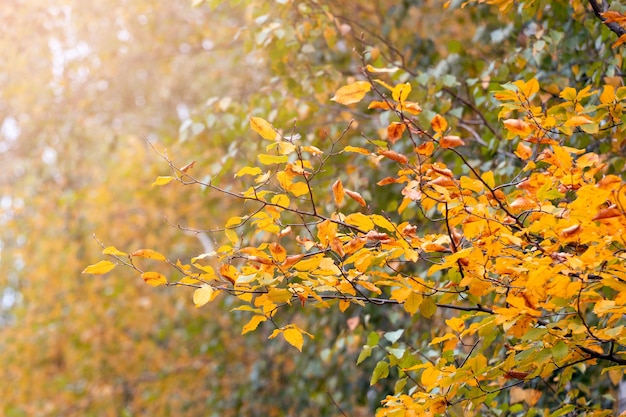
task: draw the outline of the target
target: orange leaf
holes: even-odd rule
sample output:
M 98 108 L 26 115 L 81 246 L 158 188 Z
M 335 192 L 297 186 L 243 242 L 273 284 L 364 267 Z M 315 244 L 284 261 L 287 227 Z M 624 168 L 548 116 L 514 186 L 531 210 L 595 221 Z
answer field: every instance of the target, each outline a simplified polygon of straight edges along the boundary
M 528 146 L 521 142 L 519 142 L 516 150 L 515 153 L 520 159 L 525 160 L 529 159 L 532 155 L 532 149 Z
M 517 119 L 508 119 L 503 121 L 504 126 L 507 130 L 515 135 L 518 135 L 522 137 L 527 136 L 531 131 L 531 127 L 526 121 Z
M 434 150 L 434 143 L 432 142 L 424 142 L 417 147 L 415 148 L 415 152 L 421 155 L 425 155 L 428 156 L 432 154 Z
M 275 242 L 270 244 L 269 248 L 272 255 L 274 259 L 278 262 L 283 262 L 286 258 L 286 251 L 284 247 L 283 247 L 279 244 Z
M 373 101 L 369 104 L 368 109 L 378 109 L 389 110 L 393 108 L 393 107 L 388 104 L 387 102 L 377 101 Z
M 431 126 L 435 132 L 439 133 L 443 133 L 447 128 L 448 124 L 447 122 L 441 115 L 437 114 L 431 121 Z
M 625 42 L 626 42 L 626 34 L 624 34 L 619 37 L 617 41 L 612 44 L 612 48 L 616 48 L 621 45 Z
M 360 102 L 364 98 L 365 94 L 371 90 L 371 86 L 369 82 L 365 81 L 358 81 L 353 83 L 346 86 L 341 87 L 331 99 L 331 100 L 344 105 L 352 104 Z
M 161 261 L 163 261 L 166 259 L 165 256 L 153 250 L 149 249 L 141 249 L 132 253 L 131 256 L 136 257 L 149 259 L 153 259 Z
M 598 220 L 602 220 L 621 216 L 622 214 L 620 210 L 614 207 L 610 207 L 608 208 L 602 209 L 594 216 L 592 220 L 594 221 Z
M 387 127 L 387 136 L 389 140 L 392 144 L 394 143 L 401 138 L 403 134 L 406 129 L 406 125 L 402 123 L 394 122 Z
M 349 190 L 350 189 L 345 189 L 345 193 L 352 199 L 357 202 L 357 203 L 363 207 L 367 207 L 367 204 L 363 197 L 357 192 Z
M 614 11 L 607 11 L 603 13 L 601 13 L 605 23 L 610 23 L 614 22 L 619 23 L 626 23 L 626 16 L 625 16 L 618 12 Z
M 147 283 L 152 286 L 158 286 L 167 284 L 167 278 L 163 275 L 157 272 L 144 272 L 141 276 L 143 280 Z
M 408 102 L 403 102 L 402 104 L 397 106 L 397 110 L 401 111 L 405 111 L 414 115 L 418 115 L 422 112 L 422 108 L 421 107 L 418 103 L 414 102 L 406 101 Z
M 620 186 L 621 182 L 621 178 L 615 175 L 611 174 L 609 174 L 601 179 L 596 185 L 598 188 L 605 189 L 615 189 Z
M 335 203 L 336 205 L 340 205 L 343 201 L 344 197 L 344 190 L 343 185 L 340 179 L 337 179 L 332 185 L 332 189 Z
M 537 203 L 530 199 L 526 197 L 519 197 L 514 200 L 514 201 L 510 203 L 511 208 L 516 208 L 524 210 L 529 209 L 537 208 Z
M 459 146 L 465 145 L 464 141 L 459 137 L 457 136 L 444 136 L 444 137 L 440 139 L 439 143 L 440 147 L 445 148 L 453 148 Z
M 408 158 L 404 155 L 403 155 L 391 150 L 382 150 L 378 152 L 387 158 L 399 163 L 404 164 L 408 163 Z

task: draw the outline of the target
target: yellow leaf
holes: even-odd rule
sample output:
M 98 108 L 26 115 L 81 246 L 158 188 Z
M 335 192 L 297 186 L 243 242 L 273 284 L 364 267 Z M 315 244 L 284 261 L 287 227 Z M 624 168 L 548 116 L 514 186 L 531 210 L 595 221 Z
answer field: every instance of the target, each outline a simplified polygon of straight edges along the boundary
M 386 218 L 381 215 L 377 214 L 374 214 L 370 216 L 370 217 L 374 223 L 374 224 L 387 230 L 392 232 L 396 230 L 393 224 Z
M 481 175 L 481 179 L 491 188 L 494 188 L 495 186 L 495 180 L 494 175 L 492 171 L 487 171 L 489 172 L 486 172 Z
M 271 198 L 271 203 L 279 206 L 284 208 L 288 208 L 290 204 L 290 201 L 288 196 L 284 194 L 278 194 Z
M 235 174 L 235 177 L 240 177 L 245 175 L 249 175 L 256 176 L 262 173 L 261 169 L 257 167 L 245 167 L 241 169 Z
M 537 80 L 538 79 L 533 78 L 526 82 L 527 83 L 520 82 L 520 84 L 516 83 L 520 88 L 521 86 L 520 91 L 528 98 L 529 98 L 533 95 L 539 91 L 539 84 Z
M 431 126 L 435 132 L 439 133 L 443 133 L 447 128 L 448 124 L 447 122 L 441 115 L 437 114 L 431 121 Z
M 204 285 L 194 291 L 193 298 L 193 302 L 197 309 L 198 308 L 206 304 L 214 299 L 220 291 L 215 290 L 211 285 Z
M 275 303 L 288 303 L 292 299 L 293 295 L 288 289 L 282 288 L 273 288 L 269 290 L 268 295 L 269 300 Z
M 371 90 L 371 85 L 366 81 L 358 81 L 353 83 L 346 86 L 341 87 L 331 99 L 337 103 L 346 105 L 360 102 L 364 98 L 365 94 Z
M 366 149 L 359 147 L 349 146 L 347 146 L 342 150 L 346 152 L 351 152 L 358 153 L 366 155 L 370 155 L 370 151 L 369 151 Z
M 432 388 L 436 383 L 440 374 L 440 371 L 436 368 L 432 366 L 428 366 L 423 372 L 421 376 L 421 381 L 426 387 L 427 388 Z
M 106 255 L 121 256 L 128 256 L 128 254 L 124 252 L 120 251 L 113 246 L 109 246 L 102 251 L 102 253 Z
M 157 272 L 144 272 L 141 276 L 144 281 L 148 284 L 155 287 L 157 286 L 164 285 L 168 283 L 167 278 L 163 275 Z
M 367 71 L 373 73 L 394 73 L 400 69 L 396 67 L 386 68 L 376 68 L 371 65 L 368 64 L 366 67 Z
M 260 315 L 254 315 L 250 320 L 243 328 L 241 333 L 242 335 L 254 330 L 258 327 L 259 324 L 267 320 L 266 316 Z
M 564 126 L 573 127 L 581 126 L 581 125 L 593 123 L 593 119 L 592 121 L 589 117 L 583 115 L 579 115 L 577 116 L 573 116 L 567 120 L 564 124 Z
M 393 99 L 400 102 L 404 102 L 407 98 L 411 91 L 411 86 L 408 82 L 403 84 L 399 84 L 394 87 L 392 91 L 392 95 Z
M 226 236 L 231 243 L 235 245 L 238 243 L 239 239 L 239 238 L 235 230 L 233 229 L 225 229 L 224 232 Z
M 335 203 L 338 207 L 343 202 L 344 196 L 344 190 L 343 185 L 340 179 L 338 179 L 333 183 L 332 188 L 332 190 Z
M 100 274 L 104 274 L 112 270 L 117 265 L 112 262 L 103 260 L 95 264 L 87 266 L 81 273 L 88 274 L 94 274 L 98 275 Z
M 404 310 L 413 316 L 417 312 L 420 306 L 423 299 L 422 295 L 415 292 L 411 292 L 407 298 L 404 303 Z
M 258 157 L 260 162 L 265 165 L 287 163 L 289 159 L 287 155 L 279 155 L 281 156 L 276 155 L 260 154 Z
M 303 336 L 301 332 L 297 329 L 293 328 L 289 328 L 283 331 L 283 336 L 286 341 L 290 344 L 295 347 L 301 352 L 303 344 Z
M 166 260 L 165 256 L 153 250 L 149 249 L 141 249 L 132 253 L 131 256 L 136 257 L 142 258 L 151 259 L 162 261 Z
M 277 132 L 275 128 L 268 122 L 264 119 L 259 117 L 250 117 L 250 125 L 252 129 L 260 135 L 263 139 L 270 140 L 275 140 L 277 136 Z
M 290 184 L 287 190 L 292 194 L 297 197 L 304 195 L 309 193 L 309 188 L 307 184 L 303 182 L 298 182 Z
M 352 213 L 345 218 L 344 222 L 351 225 L 355 226 L 365 232 L 372 230 L 374 228 L 374 224 L 372 220 L 367 216 L 361 213 Z
M 152 187 L 157 186 L 165 185 L 172 181 L 175 178 L 171 176 L 158 176 L 154 182 L 152 183 Z

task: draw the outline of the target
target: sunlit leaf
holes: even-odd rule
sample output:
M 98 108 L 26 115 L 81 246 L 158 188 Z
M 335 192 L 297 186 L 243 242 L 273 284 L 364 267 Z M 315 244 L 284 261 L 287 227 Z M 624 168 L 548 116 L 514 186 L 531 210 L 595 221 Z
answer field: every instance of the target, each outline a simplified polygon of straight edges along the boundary
M 250 117 L 250 125 L 252 129 L 260 135 L 263 139 L 270 140 L 274 140 L 277 138 L 278 134 L 276 130 L 269 122 L 262 118 L 258 117 Z
M 120 251 L 113 246 L 108 246 L 110 247 L 106 247 L 102 252 L 102 254 L 116 256 L 124 256 L 122 257 L 128 256 L 128 254 L 124 252 Z
M 132 258 L 133 257 L 152 259 L 162 261 L 166 260 L 165 256 L 153 250 L 149 249 L 141 249 L 131 253 Z
M 265 165 L 279 164 L 286 163 L 289 161 L 289 157 L 286 155 L 277 155 L 261 154 L 257 156 L 259 157 L 258 158 L 261 163 Z
M 335 204 L 339 206 L 343 202 L 344 196 L 344 190 L 343 185 L 340 179 L 337 179 L 332 185 L 332 190 L 335 203 Z
M 211 285 L 204 285 L 194 291 L 193 297 L 193 301 L 194 305 L 198 308 L 206 304 L 214 299 L 220 291 L 215 290 Z
M 155 287 L 158 286 L 165 285 L 168 283 L 167 278 L 163 275 L 157 272 L 144 272 L 141 276 L 144 281 L 148 284 Z
M 331 99 L 332 100 L 340 104 L 348 105 L 360 102 L 364 97 L 371 89 L 370 83 L 366 81 L 358 81 L 353 83 L 346 86 L 340 88 Z
M 170 182 L 175 178 L 171 176 L 158 176 L 154 182 L 152 184 L 153 188 L 155 186 L 160 186 L 168 184 Z
M 361 195 L 360 193 L 348 189 L 344 189 L 345 194 L 346 194 L 353 200 L 363 207 L 364 207 L 368 206 L 365 200 Z
M 115 268 L 116 264 L 112 262 L 103 260 L 95 264 L 90 265 L 83 270 L 82 273 L 87 274 L 104 274 L 110 271 Z
M 241 169 L 235 174 L 235 177 L 239 177 L 247 175 L 251 175 L 254 176 L 259 175 L 263 172 L 260 168 L 256 167 L 245 167 Z

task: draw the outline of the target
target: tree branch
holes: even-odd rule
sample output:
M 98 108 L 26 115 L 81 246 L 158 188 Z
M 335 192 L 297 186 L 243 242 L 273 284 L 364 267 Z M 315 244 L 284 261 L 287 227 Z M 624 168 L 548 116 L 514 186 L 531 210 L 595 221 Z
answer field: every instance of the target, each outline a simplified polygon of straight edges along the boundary
M 601 15 L 608 10 L 608 5 L 606 2 L 602 2 L 602 6 L 597 0 L 589 0 L 589 4 L 590 4 L 596 17 L 602 21 L 609 29 L 619 36 L 626 34 L 626 29 L 617 23 L 613 22 L 607 23 L 605 17 Z

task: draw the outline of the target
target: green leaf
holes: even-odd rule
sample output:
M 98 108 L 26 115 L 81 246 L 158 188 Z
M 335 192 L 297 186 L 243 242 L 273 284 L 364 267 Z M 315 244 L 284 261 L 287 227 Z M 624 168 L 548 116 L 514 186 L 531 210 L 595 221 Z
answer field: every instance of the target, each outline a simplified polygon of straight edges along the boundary
M 387 378 L 389 374 L 389 365 L 387 361 L 382 360 L 377 363 L 377 364 L 372 374 L 371 380 L 370 381 L 370 385 L 373 385 L 381 379 Z
M 358 356 L 356 364 L 358 365 L 366 359 L 371 356 L 372 351 L 372 347 L 368 345 L 365 345 Z

